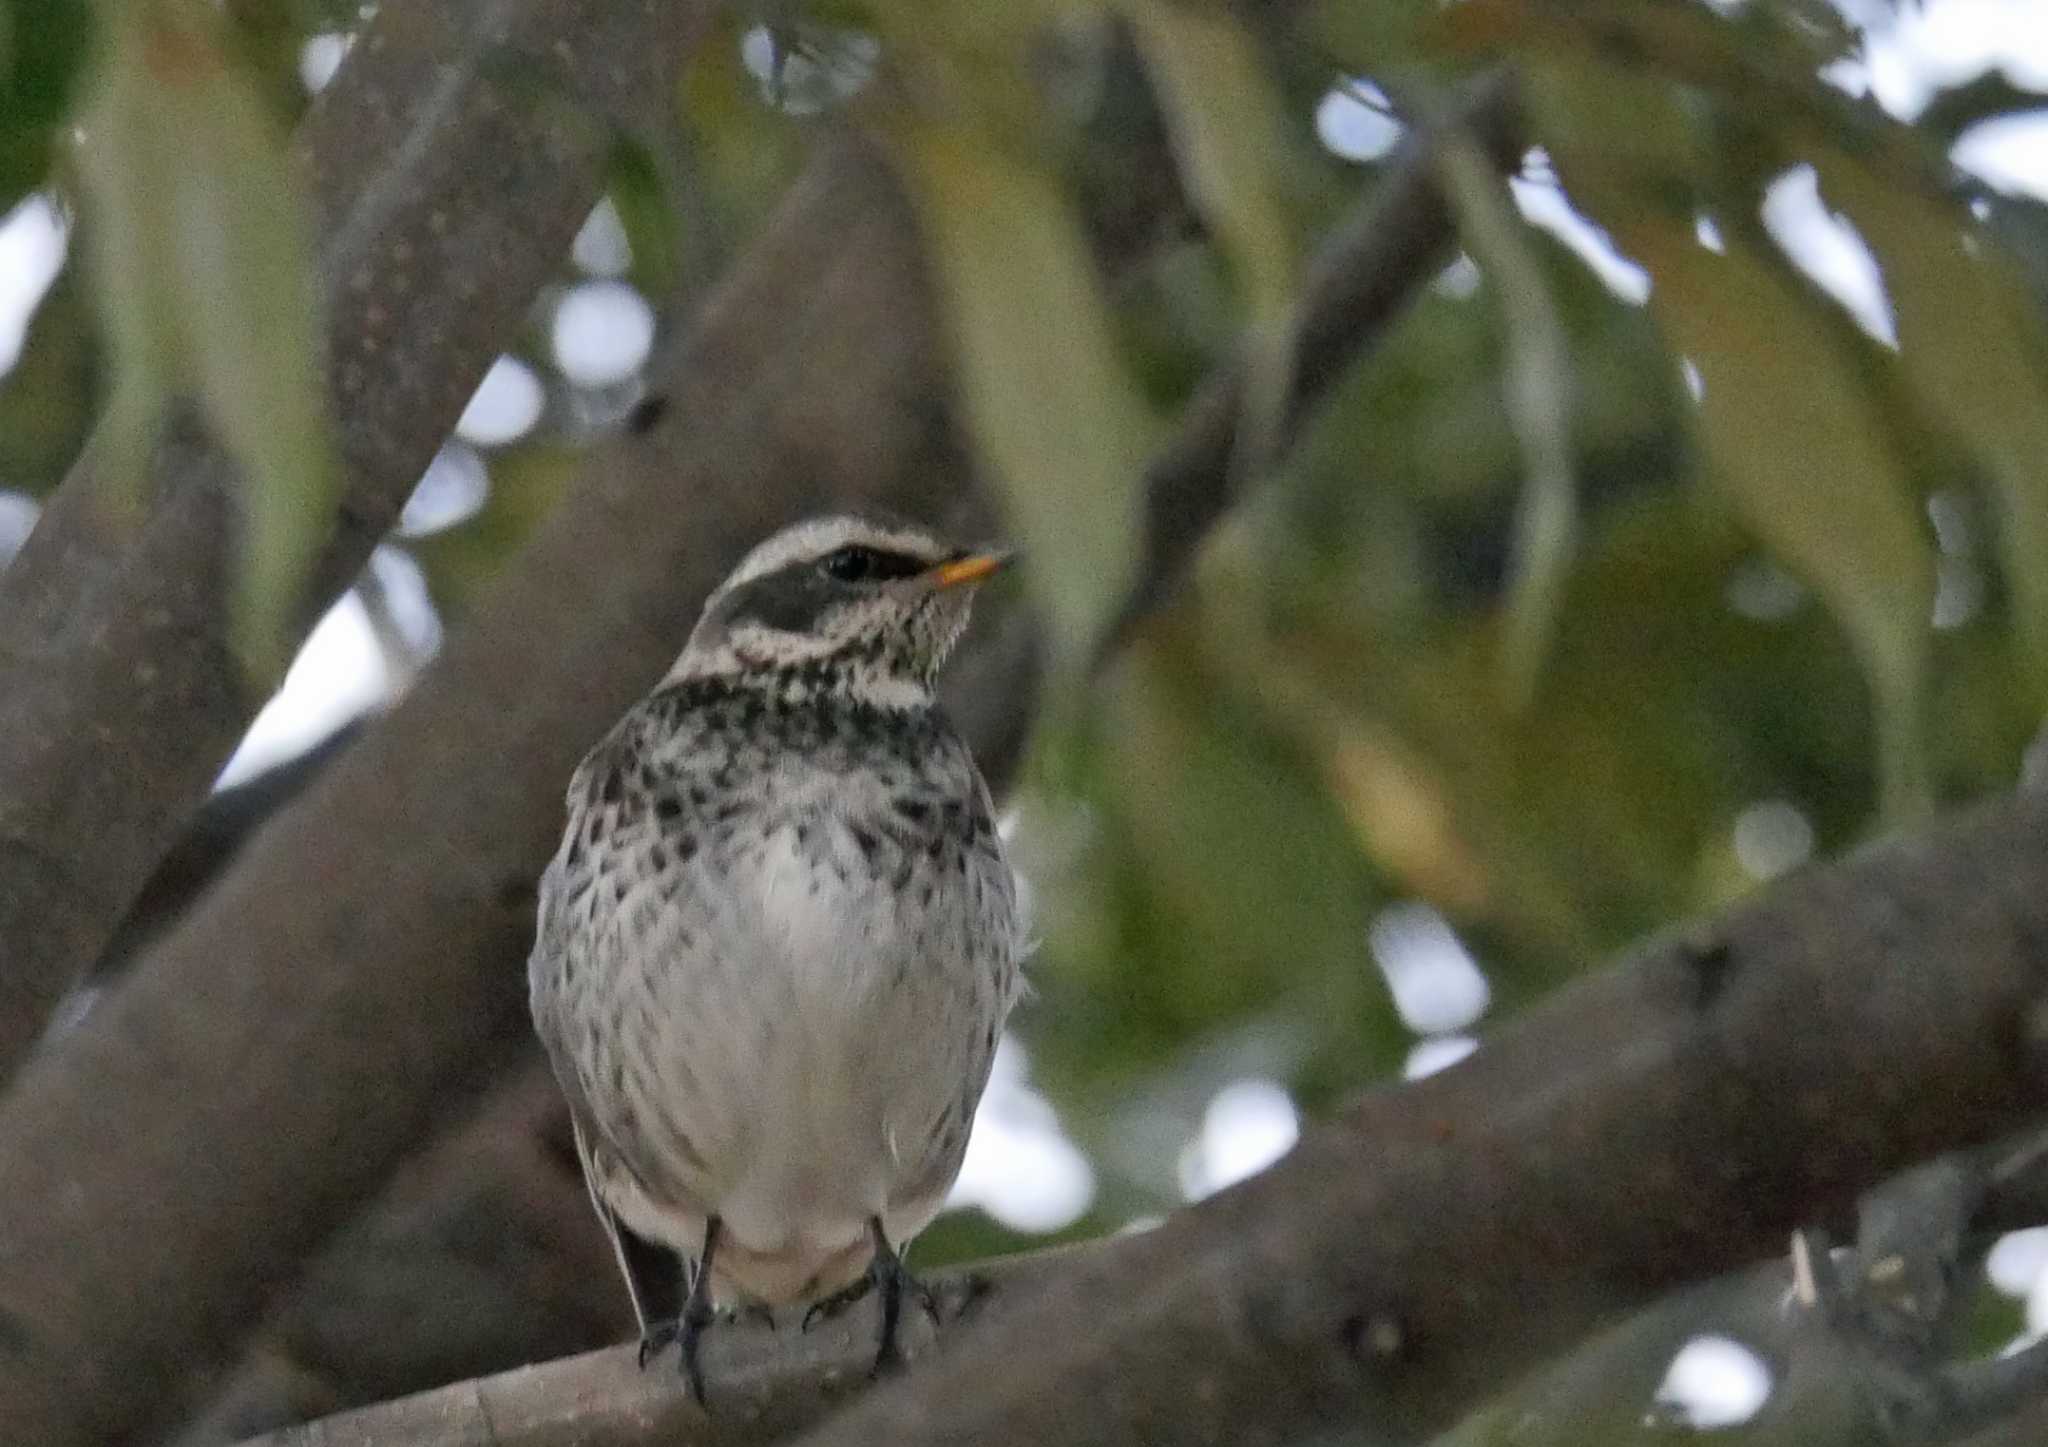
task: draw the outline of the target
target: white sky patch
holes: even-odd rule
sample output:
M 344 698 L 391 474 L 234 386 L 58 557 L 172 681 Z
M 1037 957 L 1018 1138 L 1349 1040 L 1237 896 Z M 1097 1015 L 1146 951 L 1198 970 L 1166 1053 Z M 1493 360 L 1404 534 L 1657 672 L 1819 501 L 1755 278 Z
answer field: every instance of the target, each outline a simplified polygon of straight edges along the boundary
M 1741 811 L 1733 826 L 1732 848 L 1743 871 L 1760 881 L 1772 880 L 1805 862 L 1812 854 L 1815 841 L 1814 829 L 1805 814 L 1787 800 L 1773 799 L 1757 802 Z
M 326 32 L 311 36 L 302 45 L 299 56 L 298 71 L 301 82 L 308 94 L 317 94 L 332 80 L 353 43 L 353 36 L 337 32 Z
M 1846 308 L 1862 330 L 1894 350 L 1898 347 L 1895 322 L 1876 262 L 1867 245 L 1847 221 L 1821 204 L 1815 168 L 1801 163 L 1768 183 L 1761 206 L 1762 222 L 1792 263 Z
M 766 25 L 755 25 L 741 39 L 741 60 L 758 84 L 763 101 L 793 116 L 814 115 L 860 91 L 873 74 L 881 54 L 880 40 L 863 32 L 814 26 L 806 27 L 801 44 L 780 57 L 781 73 L 776 76 L 777 42 Z
M 2037 0 L 1928 0 L 1912 6 L 1855 6 L 1852 16 L 1866 31 L 1859 53 L 1822 69 L 1823 78 L 1852 95 L 1871 95 L 1891 114 L 1907 121 L 1918 117 L 1940 90 L 1959 85 L 1997 68 L 2019 89 L 2048 93 L 2048 28 Z M 1967 130 L 1950 155 L 1957 165 L 2002 189 L 2048 197 L 2048 110 L 1987 122 Z
M 459 441 L 450 441 L 438 452 L 404 506 L 396 529 L 401 537 L 425 536 L 453 526 L 478 512 L 488 496 L 489 482 L 487 466 L 475 451 Z
M 232 786 L 299 755 L 354 718 L 384 704 L 390 687 L 383 658 L 362 601 L 352 589 L 328 611 L 306 640 L 279 690 L 259 713 L 216 782 L 215 789 Z
M 1327 151 L 1347 161 L 1364 162 L 1376 160 L 1390 153 L 1399 143 L 1406 128 L 1392 113 L 1385 94 L 1367 80 L 1354 79 L 1329 89 L 1317 106 L 1314 122 L 1318 138 Z
M 0 489 L 0 567 L 4 567 L 25 542 L 39 515 L 40 508 L 36 500 L 23 493 Z
M 38 193 L 22 200 L 0 220 L 0 377 L 10 372 L 18 361 L 30 321 L 65 261 L 69 227 L 56 205 L 46 196 Z
M 419 660 L 437 653 L 444 635 L 440 616 L 433 603 L 424 569 L 408 550 L 381 544 L 373 551 L 369 567 L 383 592 L 390 623 L 397 635 L 394 641 Z
M 606 195 L 595 206 L 572 242 L 571 260 L 580 270 L 593 277 L 614 278 L 624 274 L 631 265 L 632 249 L 622 218 L 612 198 Z
M 1975 551 L 1974 532 L 1968 512 L 1960 496 L 1951 490 L 1941 490 L 1928 496 L 1926 509 L 1939 546 L 1944 553 L 1954 556 L 1967 556 Z
M 1299 1139 L 1299 1115 L 1286 1089 L 1275 1081 L 1255 1076 L 1226 1085 L 1208 1102 L 1200 1130 L 1184 1151 L 1179 1164 L 1180 1185 L 1185 1198 L 1195 1201 L 1260 1172 L 1283 1156 Z
M 2048 1268 L 2048 1227 L 2035 1227 L 2007 1233 L 1999 1238 L 1987 1256 L 1985 1266 L 1987 1277 L 1995 1288 L 2006 1295 L 2018 1298 L 2027 1297 Z
M 1976 175 L 1998 190 L 2048 199 L 2048 109 L 1986 120 L 1963 131 L 1950 151 L 1950 159 L 1959 167 Z
M 1770 1369 L 1756 1353 L 1740 1343 L 1723 1336 L 1705 1335 L 1692 1339 L 1677 1353 L 1654 1397 L 1667 1418 L 1702 1431 L 1732 1427 L 1747 1421 L 1761 1409 L 1773 1388 Z
M 1858 6 L 1855 18 L 1867 31 L 1860 53 L 1830 68 L 1826 79 L 1855 95 L 1872 94 L 1889 113 L 1904 119 L 1916 118 L 1939 90 L 1965 82 L 1994 67 L 2002 68 L 2015 86 L 2048 92 L 2048 33 L 2044 33 L 2038 0 L 1926 0 L 1920 4 L 1896 7 Z
M 1422 1079 L 1455 1065 L 1479 1049 L 1479 1040 L 1467 1035 L 1440 1035 L 1421 1040 L 1410 1050 L 1403 1067 L 1403 1078 L 1410 1081 Z
M 1481 269 L 1470 255 L 1462 252 L 1443 268 L 1432 284 L 1433 289 L 1446 296 L 1461 300 L 1470 298 L 1478 292 L 1482 279 Z
M 1981 611 L 1985 593 L 1985 579 L 1976 564 L 1967 558 L 1943 557 L 1937 563 L 1937 588 L 1931 611 L 1931 624 L 1936 630 L 1947 631 L 1962 627 Z
M 2024 1316 L 2027 1330 L 2037 1336 L 2048 1333 L 2048 1273 L 2036 1277 L 2027 1296 Z
M 353 588 L 328 611 L 306 640 L 279 689 L 258 715 L 214 785 L 216 789 L 229 787 L 306 751 L 352 719 L 390 703 L 397 684 L 361 596 Z M 380 546 L 371 558 L 394 624 L 407 648 L 424 657 L 438 645 L 441 627 L 417 563 L 398 550 Z
M 1065 1228 L 1083 1215 L 1094 1199 L 1095 1179 L 1087 1159 L 1060 1128 L 1051 1103 L 1027 1085 L 1027 1058 L 1015 1039 L 1006 1033 L 999 1041 L 987 1088 L 977 1110 L 960 1174 L 947 1198 L 948 1209 L 977 1205 L 1005 1227 L 1024 1232 L 1049 1233 Z
M 513 356 L 501 356 L 492 364 L 456 424 L 456 433 L 465 441 L 481 447 L 500 446 L 515 440 L 531 429 L 540 417 L 545 397 L 539 378 L 528 365 Z
M 1510 178 L 1510 190 L 1523 217 L 1532 225 L 1551 233 L 1576 253 L 1618 298 L 1640 306 L 1649 296 L 1650 283 L 1647 271 L 1617 249 L 1605 231 L 1573 207 L 1561 188 L 1555 182 L 1518 176 Z
M 1427 904 L 1411 901 L 1393 905 L 1381 912 L 1368 929 L 1370 945 L 1404 1023 L 1417 1034 L 1437 1034 L 1463 1030 L 1476 1022 L 1488 1006 L 1490 990 L 1483 972 L 1444 917 Z
M 652 309 L 634 288 L 617 281 L 591 281 L 572 288 L 557 306 L 552 323 L 552 344 L 557 367 L 576 385 L 593 388 L 615 385 L 632 377 L 644 365 L 652 346 L 655 324 Z

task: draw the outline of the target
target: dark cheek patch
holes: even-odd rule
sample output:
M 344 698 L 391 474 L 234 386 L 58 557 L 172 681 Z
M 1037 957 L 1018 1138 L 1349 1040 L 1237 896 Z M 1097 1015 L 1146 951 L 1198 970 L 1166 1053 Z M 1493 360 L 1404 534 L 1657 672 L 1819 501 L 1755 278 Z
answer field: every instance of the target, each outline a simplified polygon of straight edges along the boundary
M 758 578 L 733 591 L 719 615 L 728 626 L 747 622 L 785 633 L 811 633 L 834 599 L 826 585 L 810 568 L 781 570 Z

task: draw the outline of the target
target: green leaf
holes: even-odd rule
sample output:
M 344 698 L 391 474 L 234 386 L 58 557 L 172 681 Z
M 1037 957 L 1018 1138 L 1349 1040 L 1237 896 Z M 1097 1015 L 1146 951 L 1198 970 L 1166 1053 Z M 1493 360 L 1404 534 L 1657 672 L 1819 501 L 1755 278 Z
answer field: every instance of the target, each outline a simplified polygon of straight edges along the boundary
M 684 244 L 677 221 L 677 209 L 662 176 L 660 164 L 647 142 L 616 129 L 612 138 L 607 170 L 608 190 L 628 239 L 633 279 L 645 293 L 659 298 L 675 291 L 683 262 Z
M 1966 216 L 1945 202 L 1885 183 L 1859 162 L 1837 151 L 1814 153 L 1824 194 L 1846 211 L 1877 257 L 1894 310 L 1904 372 L 1918 393 L 1976 454 L 1987 470 L 2002 512 L 1999 540 L 2020 638 L 2039 686 L 2048 685 L 2048 392 L 2035 307 L 2004 257 Z
M 1122 0 L 1161 103 L 1179 170 L 1194 202 L 1230 260 L 1247 303 L 1250 364 L 1235 464 L 1248 472 L 1265 468 L 1277 445 L 1291 383 L 1291 317 L 1301 257 L 1279 187 L 1289 157 L 1287 110 L 1248 32 L 1231 14 L 1168 0 Z
M 1514 213 L 1502 180 L 1468 139 L 1448 134 L 1439 144 L 1439 168 L 1465 244 L 1484 273 L 1497 304 L 1504 333 L 1504 394 L 1524 468 L 1508 602 L 1504 657 L 1508 698 L 1516 706 L 1526 705 L 1533 693 L 1537 674 L 1554 629 L 1579 528 L 1571 430 L 1573 375 L 1567 335 L 1525 224 Z
M 274 681 L 288 660 L 308 568 L 330 529 L 338 478 L 325 410 L 317 302 L 302 211 L 279 128 L 222 45 L 210 7 L 179 0 L 117 6 L 84 123 L 86 175 L 92 188 L 94 260 L 118 367 L 115 391 L 129 426 L 180 394 L 192 393 L 241 472 L 241 549 L 231 631 L 238 654 L 255 681 Z
M 1284 316 L 1291 308 L 1299 265 L 1298 249 L 1279 188 L 1287 158 L 1289 126 L 1286 109 L 1249 35 L 1232 15 L 1163 0 L 1124 0 L 1124 7 L 1161 100 L 1178 166 L 1195 202 L 1237 268 L 1255 317 L 1268 321 Z
M 1136 564 L 1135 492 L 1156 426 L 1117 354 L 1103 298 L 1078 225 L 1060 188 L 1040 169 L 963 126 L 914 121 L 897 130 L 898 154 L 916 200 L 944 295 L 967 416 L 983 452 L 1008 490 L 1009 516 L 1029 554 L 1031 571 L 1051 623 L 1056 660 L 1076 667 Z
M 92 12 L 85 0 L 0 0 L 0 214 L 46 179 L 51 152 L 69 107 L 91 36 Z
M 1847 632 L 1874 697 L 1883 811 L 1891 823 L 1923 813 L 1930 806 L 1925 731 L 1934 560 L 1930 537 L 1867 392 L 1796 286 L 1733 238 L 1723 256 L 1696 244 L 1687 227 L 1647 219 L 1622 226 L 1623 243 L 1653 274 L 1652 308 L 1675 353 L 1697 370 L 1699 431 L 1710 455 L 1711 473 L 1751 531 L 1815 589 Z

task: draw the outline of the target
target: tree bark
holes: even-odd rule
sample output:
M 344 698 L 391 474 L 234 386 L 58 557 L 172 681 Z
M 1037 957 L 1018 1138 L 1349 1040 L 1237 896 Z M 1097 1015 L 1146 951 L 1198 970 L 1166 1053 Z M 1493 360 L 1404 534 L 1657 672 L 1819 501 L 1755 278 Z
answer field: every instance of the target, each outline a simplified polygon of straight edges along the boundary
M 1313 1129 L 1278 1166 L 1143 1233 L 997 1265 L 997 1283 L 905 1378 L 886 1382 L 802 1440 L 811 1447 L 955 1442 L 1276 1444 L 1342 1426 L 1368 1444 L 1424 1441 L 1587 1332 L 1672 1290 L 1782 1250 L 1789 1228 L 1847 1209 L 1859 1193 L 1927 1154 L 1972 1145 L 2038 1118 L 2048 1096 L 2048 799 L 2035 794 L 1807 872 L 1713 922 L 1647 942 L 1611 968 L 1561 990 L 1445 1074 L 1370 1095 L 1343 1117 Z M 262 1447 L 546 1447 L 760 1443 L 829 1408 L 873 1326 L 865 1308 L 822 1346 L 796 1333 L 720 1327 L 711 1336 L 709 1421 L 667 1372 L 639 1374 L 626 1346 L 447 1389 L 258 1440 Z
M 806 1441 L 817 1447 L 952 1441 L 1278 1443 L 1315 1428 L 1352 1422 L 1374 1442 L 1424 1439 L 1602 1321 L 1673 1288 L 1780 1248 L 1788 1228 L 1847 1206 L 1857 1192 L 1916 1159 L 2020 1127 L 2048 1105 L 2048 797 L 2029 795 L 1802 876 L 1715 922 L 1646 944 L 1621 966 L 1559 991 L 1462 1066 L 1416 1085 L 1370 1097 L 1346 1118 L 1309 1134 L 1282 1166 L 1050 1281 L 911 1381 L 885 1387 Z
M 583 748 L 665 665 L 701 596 L 745 545 L 791 516 L 829 505 L 882 503 L 973 531 L 989 523 L 962 488 L 968 471 L 953 429 L 910 219 L 890 179 L 853 148 L 818 162 L 748 264 L 714 299 L 697 334 L 656 365 L 654 384 L 670 405 L 650 429 L 593 455 L 579 489 L 407 702 L 275 825 L 188 922 L 58 1050 L 47 1053 L 0 1109 L 0 1196 L 67 1201 L 67 1210 L 0 1224 L 0 1429 L 54 1445 L 94 1439 L 146 1421 L 166 1376 L 217 1353 L 234 1327 L 323 1232 L 361 1201 L 426 1120 L 436 1096 L 467 1082 L 465 1043 L 487 1038 L 524 1007 L 520 982 L 501 969 L 526 943 L 532 880 L 559 824 L 559 783 Z M 983 670 L 961 720 L 998 773 L 1021 740 L 1033 656 L 1030 630 L 996 623 L 1001 649 L 969 649 L 966 665 Z M 1425 282 L 1446 239 L 1446 221 L 1399 259 L 1410 287 Z M 147 1324 L 123 1314 L 139 1291 L 154 1303 Z M 82 1148 L 115 1138 L 121 1151 Z
M 522 1052 L 480 1109 L 450 1126 L 398 1170 L 373 1207 L 336 1233 L 269 1316 L 200 1412 L 165 1443 L 165 1447 L 222 1447 L 257 1433 L 523 1363 L 576 1353 L 616 1339 L 630 1317 L 623 1285 L 593 1213 L 571 1143 L 566 1104 L 538 1046 Z
M 301 127 L 294 148 L 312 204 L 320 286 L 330 326 L 326 365 L 346 492 L 307 588 L 306 626 L 354 579 L 602 191 L 612 124 L 637 124 L 669 103 L 684 54 L 715 8 L 705 0 L 429 0 L 381 7 Z M 256 707 L 226 646 L 225 584 L 235 547 L 236 472 L 187 415 L 170 426 L 151 463 L 149 518 L 132 528 L 109 514 L 90 444 L 0 582 L 0 1082 L 37 1040 L 57 1003 L 89 967 L 219 770 Z M 527 89 L 506 82 L 519 72 L 544 78 Z
M 523 954 L 531 934 L 532 882 L 560 827 L 560 789 L 579 754 L 667 666 L 703 595 L 746 545 L 790 517 L 832 505 L 882 504 L 971 527 L 911 220 L 887 175 L 868 157 L 840 148 L 815 165 L 751 260 L 708 302 L 701 327 L 654 368 L 669 409 L 650 430 L 593 452 L 576 489 L 403 703 L 263 832 L 223 880 L 78 1028 L 30 1063 L 0 1106 L 0 1199 L 36 1205 L 0 1214 L 0 1440 L 61 1446 L 109 1441 L 148 1423 L 185 1367 L 214 1358 L 306 1251 L 369 1195 L 446 1095 L 473 1077 L 472 1045 L 524 1011 Z M 1028 703 L 1028 669 L 1001 699 L 1005 721 Z

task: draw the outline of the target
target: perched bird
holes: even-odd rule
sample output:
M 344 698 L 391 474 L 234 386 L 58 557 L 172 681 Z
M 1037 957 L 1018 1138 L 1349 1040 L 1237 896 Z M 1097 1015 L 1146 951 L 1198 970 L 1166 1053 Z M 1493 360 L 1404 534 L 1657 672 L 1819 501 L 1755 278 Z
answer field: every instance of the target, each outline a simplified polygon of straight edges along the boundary
M 837 516 L 791 526 L 758 545 L 712 595 L 676 664 L 582 761 L 567 790 L 567 828 L 540 885 L 538 935 L 528 968 L 533 1017 L 570 1105 L 586 1180 L 624 1271 L 642 1333 L 642 1359 L 675 1339 L 695 1396 L 705 1398 L 697 1348 L 715 1304 L 840 1303 L 879 1288 L 883 1307 L 877 1370 L 891 1362 L 904 1291 L 928 1301 L 897 1254 L 935 1215 L 956 1175 L 1000 1031 L 1019 990 L 1020 937 L 1013 882 L 978 767 L 934 700 L 935 675 L 966 624 L 975 586 L 1002 565 L 1003 555 L 959 549 L 918 528 Z M 675 1263 L 649 1243 L 694 1261 L 679 1317 L 665 1322 L 654 1304 L 679 1294 Z

